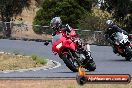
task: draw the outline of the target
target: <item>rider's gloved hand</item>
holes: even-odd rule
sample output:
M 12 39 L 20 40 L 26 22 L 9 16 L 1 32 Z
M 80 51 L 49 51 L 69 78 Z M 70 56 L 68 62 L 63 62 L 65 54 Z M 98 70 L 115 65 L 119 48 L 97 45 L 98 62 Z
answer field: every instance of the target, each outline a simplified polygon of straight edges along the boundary
M 82 42 L 78 39 L 75 39 L 75 41 L 74 41 L 79 48 L 83 47 L 82 46 Z
M 70 27 L 67 23 L 65 26 L 65 31 L 69 33 L 70 33 Z
M 56 32 L 54 32 L 53 31 L 52 36 L 55 36 L 56 34 Z

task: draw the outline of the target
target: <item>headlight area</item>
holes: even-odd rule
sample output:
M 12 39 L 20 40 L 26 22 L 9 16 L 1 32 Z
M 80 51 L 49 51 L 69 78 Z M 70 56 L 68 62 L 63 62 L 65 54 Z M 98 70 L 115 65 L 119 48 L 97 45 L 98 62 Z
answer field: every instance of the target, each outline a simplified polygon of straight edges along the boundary
M 62 44 L 62 42 L 57 45 L 56 46 L 57 49 L 61 48 Z

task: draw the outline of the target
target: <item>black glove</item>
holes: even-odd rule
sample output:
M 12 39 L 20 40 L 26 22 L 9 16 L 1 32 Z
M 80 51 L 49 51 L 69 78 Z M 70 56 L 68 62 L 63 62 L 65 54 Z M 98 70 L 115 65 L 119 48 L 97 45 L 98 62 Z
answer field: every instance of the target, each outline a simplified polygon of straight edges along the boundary
M 65 31 L 69 33 L 70 33 L 70 27 L 67 23 L 65 26 Z

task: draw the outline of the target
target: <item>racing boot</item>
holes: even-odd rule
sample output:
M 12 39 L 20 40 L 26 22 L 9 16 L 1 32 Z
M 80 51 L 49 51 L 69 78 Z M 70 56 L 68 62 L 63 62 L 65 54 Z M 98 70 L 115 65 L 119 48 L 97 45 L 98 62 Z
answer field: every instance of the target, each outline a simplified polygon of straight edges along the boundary
M 91 60 L 92 60 L 90 57 L 90 53 L 91 55 L 90 51 L 84 50 L 83 51 L 83 52 L 86 57 L 87 58 Z

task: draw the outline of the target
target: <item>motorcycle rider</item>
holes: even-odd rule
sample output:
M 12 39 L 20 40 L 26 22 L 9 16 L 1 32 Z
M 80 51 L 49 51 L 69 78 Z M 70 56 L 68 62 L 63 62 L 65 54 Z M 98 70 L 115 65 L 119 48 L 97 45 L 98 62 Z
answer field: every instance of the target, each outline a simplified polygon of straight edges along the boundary
M 62 32 L 60 31 L 64 31 L 68 37 L 68 35 L 69 35 L 71 31 L 71 27 L 67 24 L 66 25 L 62 25 L 62 21 L 61 21 L 60 17 L 55 17 L 51 20 L 50 25 L 51 29 L 54 31 L 52 35 L 53 36 L 57 35 L 55 34 Z M 85 54 L 86 58 L 89 58 L 89 54 L 90 52 L 86 50 L 83 46 L 81 41 L 77 38 L 73 38 L 76 39 L 74 41 L 77 45 L 83 52 Z
M 116 55 L 117 52 L 114 46 L 115 44 L 115 42 L 114 35 L 112 35 L 118 32 L 122 32 L 126 35 L 128 35 L 128 33 L 124 30 L 120 28 L 116 25 L 114 25 L 112 20 L 107 20 L 106 23 L 107 28 L 106 29 L 105 36 L 106 38 L 113 48 L 113 51 Z

